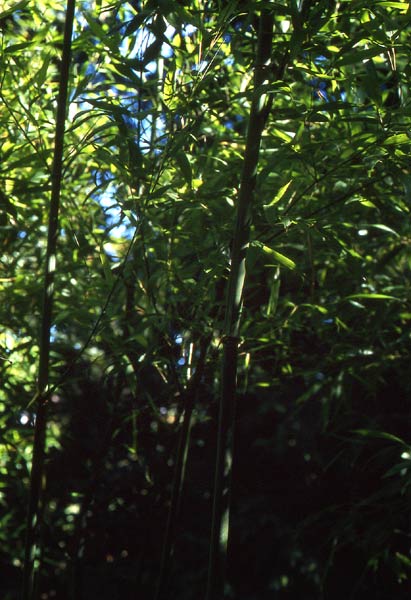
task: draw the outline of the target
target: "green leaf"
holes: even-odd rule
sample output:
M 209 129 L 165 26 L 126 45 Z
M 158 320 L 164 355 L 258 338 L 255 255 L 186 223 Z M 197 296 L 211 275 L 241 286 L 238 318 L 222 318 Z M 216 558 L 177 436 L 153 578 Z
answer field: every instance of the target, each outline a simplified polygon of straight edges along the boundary
M 128 22 L 125 33 L 125 37 L 132 34 L 139 29 L 147 18 L 147 14 L 143 10 L 141 13 L 136 15 Z
M 348 296 L 343 299 L 345 300 L 368 299 L 375 300 L 393 300 L 400 301 L 400 299 L 396 297 L 390 295 L 375 293 L 359 293 L 357 294 L 353 294 Z
M 346 66 L 361 63 L 361 62 L 379 55 L 382 50 L 380 46 L 376 46 L 372 48 L 361 49 L 357 49 L 357 48 L 342 55 L 336 62 L 338 66 Z
M 383 479 L 391 477 L 394 475 L 403 474 L 405 470 L 406 471 L 409 471 L 411 468 L 411 463 L 409 460 L 405 461 L 405 460 L 395 465 L 388 470 L 382 477 Z
M 281 187 L 272 201 L 268 204 L 264 205 L 264 208 L 268 208 L 273 206 L 279 202 L 283 197 L 285 194 L 293 181 L 291 178 L 291 180 Z
M 25 8 L 29 2 L 29 0 L 21 0 L 9 8 L 4 11 L 0 12 L 0 20 L 6 19 L 8 17 L 14 14 L 16 11 L 21 10 Z
M 190 161 L 186 153 L 180 151 L 175 155 L 175 159 L 178 165 L 183 176 L 190 188 L 191 188 L 192 184 L 192 171 Z
M 114 276 L 113 277 L 112 266 L 103 247 L 100 247 L 100 251 L 99 252 L 101 263 L 103 267 L 104 274 L 106 281 L 112 284 Z
M 393 235 L 397 237 L 400 237 L 400 235 L 395 231 L 391 228 L 383 224 L 368 224 L 363 227 L 372 227 L 384 231 Z
M 296 268 L 296 264 L 293 260 L 277 251 L 265 245 L 262 245 L 263 252 L 269 255 L 277 262 L 287 268 L 292 270 Z
M 276 311 L 279 297 L 280 283 L 280 270 L 278 266 L 272 280 L 269 300 L 267 305 L 266 314 L 268 316 L 274 315 Z
M 304 303 L 300 305 L 303 307 L 310 308 L 319 312 L 322 314 L 328 314 L 328 310 L 324 307 L 319 305 L 316 305 L 308 303 Z
M 24 42 L 11 45 L 7 46 L 4 50 L 5 53 L 10 54 L 16 54 L 20 51 L 32 46 L 33 42 L 31 41 L 27 41 L 29 42 Z
M 39 88 L 43 86 L 43 85 L 46 80 L 48 70 L 51 59 L 51 57 L 47 56 L 43 62 L 43 63 L 41 67 L 37 73 L 33 81 L 34 81 Z
M 272 131 L 273 134 L 283 140 L 284 142 L 289 143 L 293 140 L 293 136 L 277 128 L 273 128 Z
M 164 79 L 163 84 L 163 88 L 162 99 L 164 103 L 168 109 L 172 110 L 176 109 L 179 103 L 178 96 L 175 90 L 175 71 L 168 70 Z
M 352 432 L 363 437 L 375 439 L 383 439 L 397 443 L 409 449 L 409 445 L 405 441 L 398 437 L 394 435 L 387 432 L 375 430 L 365 429 L 357 429 Z
M 403 12 L 405 12 L 409 9 L 410 5 L 411 4 L 404 2 L 390 1 L 382 0 L 384 1 L 380 1 L 376 2 L 377 5 L 382 7 L 389 8 L 394 8 L 399 9 Z
M 400 145 L 406 143 L 410 143 L 410 138 L 408 134 L 406 133 L 398 133 L 400 134 L 395 134 L 390 136 L 384 140 L 383 145 Z

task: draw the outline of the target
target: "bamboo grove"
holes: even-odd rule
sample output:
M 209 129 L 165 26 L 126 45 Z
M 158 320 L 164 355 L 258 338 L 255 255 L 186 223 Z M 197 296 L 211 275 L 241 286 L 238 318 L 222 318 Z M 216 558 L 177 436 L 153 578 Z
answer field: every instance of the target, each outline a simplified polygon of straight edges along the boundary
M 0 2 L 0 233 L 3 251 L 0 261 L 0 528 L 1 598 L 118 599 L 313 598 L 408 597 L 410 586 L 409 513 L 410 477 L 409 290 L 410 252 L 410 4 L 406 2 L 329 0 L 160 1 L 33 2 Z

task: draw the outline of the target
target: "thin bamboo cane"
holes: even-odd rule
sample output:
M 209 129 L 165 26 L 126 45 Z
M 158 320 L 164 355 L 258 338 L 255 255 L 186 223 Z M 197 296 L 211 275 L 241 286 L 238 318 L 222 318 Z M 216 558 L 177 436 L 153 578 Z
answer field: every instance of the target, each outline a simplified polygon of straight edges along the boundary
M 43 299 L 42 318 L 40 337 L 40 349 L 37 386 L 37 391 L 31 404 L 35 403 L 36 414 L 28 509 L 27 515 L 25 549 L 22 594 L 22 600 L 30 600 L 33 596 L 33 581 L 35 570 L 35 555 L 41 521 L 41 502 L 44 485 L 45 436 L 47 419 L 47 410 L 49 374 L 50 336 L 52 321 L 54 281 L 56 268 L 56 254 L 59 220 L 60 197 L 62 182 L 63 152 L 67 103 L 72 31 L 74 18 L 75 0 L 67 0 L 66 15 L 57 107 L 53 163 L 51 178 L 51 197 L 50 202 Z
M 155 600 L 161 600 L 166 597 L 166 586 L 170 565 L 170 559 L 172 554 L 176 525 L 179 515 L 185 476 L 185 469 L 190 438 L 191 419 L 196 397 L 198 390 L 204 371 L 207 353 L 211 337 L 207 336 L 200 341 L 200 353 L 194 374 L 190 380 L 184 394 L 184 414 L 183 421 L 180 432 L 179 443 L 177 451 L 173 485 L 171 498 L 163 544 L 161 561 Z
M 242 294 L 246 271 L 246 257 L 249 240 L 251 220 L 251 209 L 254 197 L 261 139 L 270 105 L 263 92 L 262 87 L 269 77 L 273 29 L 273 16 L 271 11 L 264 9 L 259 20 L 258 44 L 254 72 L 254 97 L 250 111 L 246 144 L 241 180 L 237 204 L 237 210 L 227 294 L 225 319 L 222 373 L 222 386 L 219 410 L 219 420 L 213 503 L 213 508 L 209 560 L 206 600 L 216 600 L 224 597 L 225 571 L 225 564 L 227 553 L 229 529 L 230 480 L 233 445 L 233 431 L 235 407 L 238 340 L 242 301 Z

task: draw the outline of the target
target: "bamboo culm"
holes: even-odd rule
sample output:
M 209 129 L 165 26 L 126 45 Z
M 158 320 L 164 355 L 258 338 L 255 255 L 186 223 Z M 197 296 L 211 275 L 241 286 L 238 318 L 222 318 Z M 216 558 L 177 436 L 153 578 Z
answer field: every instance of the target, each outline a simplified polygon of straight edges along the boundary
M 260 14 L 257 50 L 254 71 L 254 96 L 250 111 L 245 151 L 239 192 L 237 202 L 237 211 L 232 250 L 226 303 L 223 345 L 222 377 L 214 487 L 213 498 L 213 506 L 206 600 L 219 600 L 225 596 L 225 566 L 228 547 L 231 467 L 233 455 L 233 431 L 235 416 L 235 406 L 238 342 L 243 289 L 246 271 L 246 257 L 249 240 L 251 221 L 251 209 L 254 197 L 260 145 L 270 105 L 263 92 L 262 86 L 269 79 L 273 29 L 273 16 L 271 11 L 263 10 Z
M 48 223 L 48 233 L 45 263 L 44 284 L 39 358 L 36 399 L 34 404 L 35 416 L 35 425 L 27 518 L 22 593 L 21 600 L 32 600 L 34 596 L 34 585 L 35 559 L 42 519 L 42 497 L 44 486 L 45 437 L 47 420 L 47 407 L 49 378 L 50 336 L 52 322 L 53 300 L 53 292 L 56 267 L 56 255 L 59 221 L 60 198 L 62 183 L 63 152 L 68 90 L 69 72 L 71 52 L 71 43 L 75 6 L 75 0 L 67 0 L 63 45 L 58 94 L 53 162 L 51 177 L 51 194 Z

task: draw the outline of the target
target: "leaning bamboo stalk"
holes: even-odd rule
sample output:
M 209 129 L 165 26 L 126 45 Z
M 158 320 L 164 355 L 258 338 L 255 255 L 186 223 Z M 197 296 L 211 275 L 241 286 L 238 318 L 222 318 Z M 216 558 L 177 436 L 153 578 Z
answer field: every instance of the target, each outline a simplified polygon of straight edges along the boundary
M 41 517 L 41 503 L 43 488 L 44 461 L 45 455 L 45 442 L 49 377 L 50 342 L 52 322 L 54 283 L 56 268 L 56 256 L 59 222 L 60 197 L 62 184 L 63 160 L 63 154 L 71 48 L 71 43 L 75 5 L 75 0 L 67 0 L 66 15 L 59 83 L 57 106 L 53 163 L 51 177 L 51 193 L 48 223 L 48 233 L 45 266 L 41 329 L 40 336 L 40 348 L 37 383 L 37 391 L 31 403 L 35 406 L 36 415 L 27 517 L 22 594 L 22 600 L 30 600 L 33 595 L 33 585 L 35 556 Z
M 223 343 L 222 385 L 219 409 L 219 420 L 213 501 L 213 507 L 206 600 L 216 600 L 224 597 L 225 567 L 229 529 L 229 505 L 234 415 L 235 409 L 237 359 L 243 287 L 246 273 L 246 255 L 249 242 L 251 219 L 251 209 L 254 197 L 260 145 L 269 107 L 262 86 L 268 79 L 272 44 L 273 24 L 273 15 L 269 10 L 262 10 L 259 22 L 258 42 L 254 73 L 254 95 L 250 111 L 245 151 L 239 192 L 237 202 L 237 214 L 233 242 L 226 303 Z

